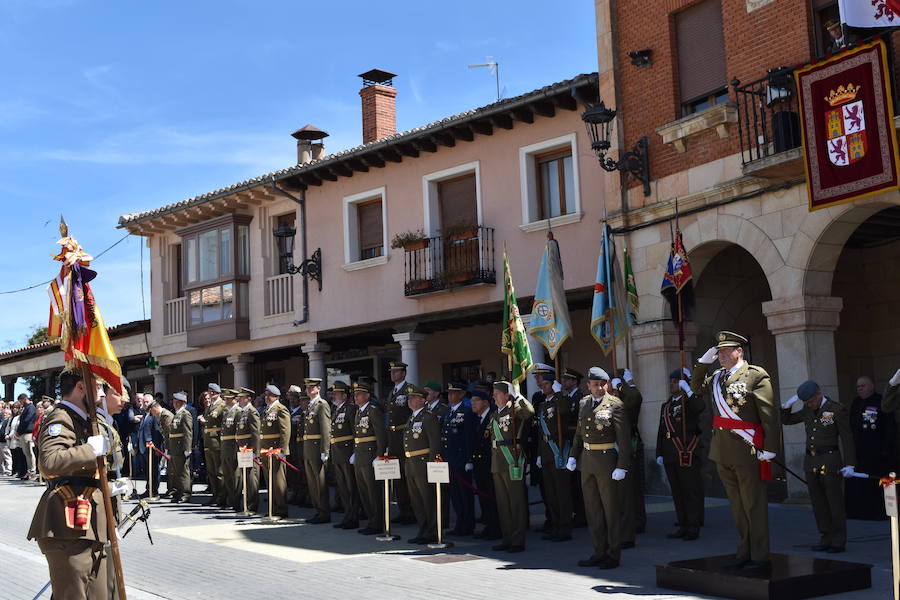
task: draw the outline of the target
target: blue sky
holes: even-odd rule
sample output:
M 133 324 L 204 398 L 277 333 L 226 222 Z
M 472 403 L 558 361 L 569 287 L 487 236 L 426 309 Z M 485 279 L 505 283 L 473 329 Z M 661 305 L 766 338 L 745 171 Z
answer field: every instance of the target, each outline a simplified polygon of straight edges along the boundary
M 396 73 L 398 128 L 403 131 L 495 100 L 494 77 L 485 69 L 467 69 L 468 64 L 483 63 L 489 54 L 499 62 L 504 97 L 517 95 L 597 68 L 593 1 L 583 0 L 550 3 L 529 0 L 432 2 L 339 0 L 330 2 L 258 0 L 118 2 L 79 0 L 0 0 L 0 200 L 5 216 L 0 222 L 2 256 L 0 292 L 49 280 L 57 269 L 48 257 L 56 250 L 58 214 L 64 213 L 73 234 L 89 252 L 97 254 L 124 236 L 116 227 L 118 216 L 171 203 L 292 164 L 297 154 L 290 133 L 309 122 L 329 132 L 328 152 L 360 144 L 359 74 L 375 67 Z M 131 236 L 94 263 L 100 275 L 93 287 L 108 326 L 141 318 L 140 240 Z M 0 295 L 0 351 L 21 346 L 34 326 L 46 324 L 48 301 L 43 286 L 28 292 Z M 145 293 L 149 302 L 148 270 L 144 266 Z

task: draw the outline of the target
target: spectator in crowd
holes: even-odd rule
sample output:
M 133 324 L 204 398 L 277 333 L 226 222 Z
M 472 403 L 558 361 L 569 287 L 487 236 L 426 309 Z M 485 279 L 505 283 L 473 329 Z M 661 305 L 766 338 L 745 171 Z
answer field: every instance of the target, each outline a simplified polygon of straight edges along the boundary
M 36 469 L 33 432 L 37 413 L 36 409 L 29 396 L 23 393 L 19 395 L 18 400 L 21 407 L 21 411 L 16 429 L 16 433 L 19 445 L 24 454 L 26 463 L 27 473 L 22 479 L 29 480 L 36 478 Z
M 20 446 L 18 437 L 16 431 L 19 423 L 21 408 L 18 402 L 13 404 L 11 413 L 12 417 L 9 425 L 7 429 L 6 437 L 7 443 L 12 455 L 13 471 L 13 475 L 23 480 L 27 473 L 27 468 L 24 453 Z
M 115 427 L 119 434 L 122 457 L 122 469 L 128 476 L 133 477 L 131 470 L 131 443 L 130 445 L 131 436 L 139 421 L 136 417 L 132 400 L 121 409 L 121 411 L 113 416 L 113 420 Z
M 13 470 L 12 463 L 12 455 L 6 437 L 12 421 L 12 413 L 10 409 L 5 406 L 5 402 L 0 413 L 0 476 L 7 476 L 12 475 Z
M 158 419 L 151 414 L 149 410 L 150 405 L 154 403 L 154 396 L 150 394 L 144 394 L 142 398 L 142 409 L 144 413 L 137 430 L 137 448 L 145 480 L 150 472 L 149 466 L 152 449 L 147 447 L 147 442 L 152 442 L 158 449 L 163 447 L 163 438 Z M 146 488 L 141 497 L 145 498 L 149 496 L 157 497 L 158 493 L 160 473 L 160 462 L 157 455 L 153 457 L 152 490 Z
M 852 401 L 850 407 L 850 426 L 857 455 L 856 471 L 868 474 L 876 479 L 896 470 L 897 442 L 897 427 L 893 416 L 882 411 L 881 406 L 882 396 L 875 391 L 873 379 L 868 376 L 860 376 L 856 384 L 857 395 Z M 855 478 L 850 478 L 845 481 L 845 499 L 847 519 L 881 520 L 886 518 L 883 494 L 880 487 L 872 484 L 870 480 Z

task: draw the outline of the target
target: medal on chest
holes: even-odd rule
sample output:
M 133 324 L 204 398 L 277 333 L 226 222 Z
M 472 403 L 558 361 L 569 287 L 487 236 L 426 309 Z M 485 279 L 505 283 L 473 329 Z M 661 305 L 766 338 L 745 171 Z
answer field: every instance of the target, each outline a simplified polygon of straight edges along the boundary
M 733 408 L 736 406 L 741 407 L 746 404 L 747 400 L 746 398 L 748 390 L 746 382 L 742 381 L 738 381 L 727 385 L 726 388 L 726 401 L 729 406 Z
M 366 415 L 361 417 L 358 426 L 360 431 L 364 433 L 368 431 L 370 423 L 369 421 L 369 417 Z
M 504 433 L 509 431 L 510 425 L 510 415 L 506 415 L 499 418 L 499 424 L 500 428 Z
M 878 408 L 874 406 L 867 406 L 862 414 L 862 428 L 874 430 L 876 429 L 878 414 Z
M 275 412 L 271 412 L 266 415 L 266 419 L 267 423 L 271 425 L 275 422 L 276 417 L 276 413 Z
M 834 424 L 834 413 L 829 411 L 824 411 L 821 415 L 819 419 L 820 423 L 825 426 L 832 425 Z
M 412 423 L 412 437 L 418 440 L 422 433 L 422 427 L 423 423 L 420 421 Z

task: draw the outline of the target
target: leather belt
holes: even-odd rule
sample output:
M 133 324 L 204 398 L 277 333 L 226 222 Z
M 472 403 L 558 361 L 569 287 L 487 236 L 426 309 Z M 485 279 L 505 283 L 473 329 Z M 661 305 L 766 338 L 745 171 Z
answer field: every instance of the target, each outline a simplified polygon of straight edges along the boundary
M 51 489 L 55 489 L 62 486 L 74 486 L 100 488 L 100 480 L 94 478 L 74 476 L 61 476 L 63 477 L 47 478 L 46 482 Z
M 353 435 L 346 435 L 348 436 L 344 436 L 332 437 L 331 442 L 333 444 L 347 441 L 351 441 L 355 439 Z
M 604 451 L 611 450 L 616 448 L 616 443 L 603 443 L 593 444 L 584 442 L 584 450 L 591 450 Z
M 282 437 L 282 435 L 278 433 L 274 434 L 266 434 L 260 435 L 260 439 L 277 439 Z
M 322 436 L 321 434 L 312 434 L 308 435 L 304 435 L 302 439 L 305 441 L 310 440 L 319 440 L 323 437 Z
M 390 426 L 389 429 L 394 432 L 399 431 L 400 431 L 406 428 L 406 424 L 400 424 L 402 425 Z
M 829 454 L 833 452 L 838 451 L 838 446 L 829 446 L 831 447 L 808 448 L 806 450 L 806 455 L 811 456 L 824 455 Z
M 405 454 L 406 458 L 410 458 L 427 454 L 430 452 L 430 449 L 423 449 L 412 451 L 406 451 Z
M 207 428 L 205 429 L 205 433 L 217 433 L 219 432 L 221 428 L 217 427 L 213 428 Z
M 185 434 L 183 433 L 171 433 L 173 434 L 169 434 L 169 438 L 179 438 L 184 437 Z
M 374 436 L 368 436 L 364 437 L 355 437 L 354 440 L 356 444 L 371 442 L 376 442 L 377 438 Z
M 228 441 L 235 440 L 237 436 L 235 435 L 222 435 L 220 438 L 221 441 Z

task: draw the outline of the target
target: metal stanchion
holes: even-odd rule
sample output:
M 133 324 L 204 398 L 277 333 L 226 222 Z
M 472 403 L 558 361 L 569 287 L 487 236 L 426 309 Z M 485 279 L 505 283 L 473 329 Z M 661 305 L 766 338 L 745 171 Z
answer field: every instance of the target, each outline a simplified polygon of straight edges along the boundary
M 385 530 L 383 535 L 376 537 L 376 540 L 382 542 L 387 542 L 399 540 L 401 536 L 397 535 L 391 534 L 390 519 L 390 484 L 391 480 L 385 478 L 384 483 L 384 516 Z
M 159 496 L 154 494 L 153 487 L 153 460 L 154 446 L 152 442 L 147 442 L 148 460 L 147 489 L 148 494 L 147 501 L 158 501 L 160 500 Z
M 896 479 L 896 472 L 891 472 L 888 478 L 882 479 L 880 483 L 884 486 L 884 490 L 886 511 L 890 519 L 891 535 L 893 599 L 900 600 L 900 532 L 898 532 L 898 509 Z
M 453 547 L 453 542 L 443 542 L 442 503 L 442 493 L 441 488 L 443 483 L 449 483 L 449 466 L 446 462 L 438 461 L 427 463 L 426 467 L 428 472 L 428 482 L 433 483 L 436 487 L 436 514 L 437 536 L 437 542 L 427 544 L 428 549 L 441 549 Z

